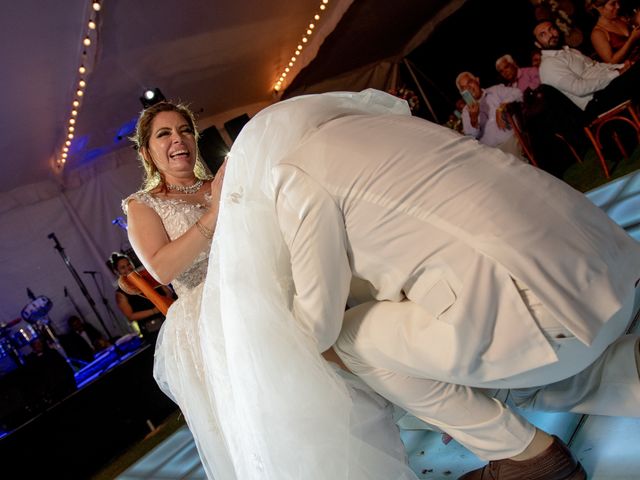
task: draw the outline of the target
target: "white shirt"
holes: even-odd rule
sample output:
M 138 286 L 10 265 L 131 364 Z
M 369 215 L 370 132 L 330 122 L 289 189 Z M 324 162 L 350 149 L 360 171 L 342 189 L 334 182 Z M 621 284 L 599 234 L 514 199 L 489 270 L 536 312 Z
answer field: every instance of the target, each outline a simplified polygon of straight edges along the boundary
M 463 128 L 464 134 L 472 136 L 482 143 L 492 147 L 498 147 L 513 137 L 513 131 L 510 129 L 500 129 L 496 121 L 496 111 L 501 104 L 517 101 L 522 101 L 522 92 L 517 88 L 509 87 L 502 85 L 495 85 L 484 90 L 480 99 L 479 98 L 480 109 L 477 128 L 472 126 L 467 105 L 463 110 L 462 114 Z
M 554 87 L 566 95 L 580 108 L 584 110 L 595 92 L 603 89 L 615 78 L 620 75 L 618 69 L 624 65 L 597 62 L 574 49 L 565 46 L 560 50 L 542 50 L 541 64 L 539 70 L 541 82 Z
M 292 273 L 296 291 L 293 301 L 294 313 L 325 351 L 339 336 L 351 275 L 371 283 L 372 296 L 381 301 L 411 300 L 425 309 L 425 321 L 431 322 L 431 343 L 420 348 L 429 348 L 446 374 L 482 381 L 508 377 L 558 360 L 556 355 L 525 306 L 511 278 L 518 279 L 536 294 L 550 312 L 587 345 L 632 291 L 640 271 L 640 246 L 580 193 L 551 176 L 493 148 L 485 147 L 446 129 L 412 117 L 384 116 L 343 117 L 320 126 L 300 147 L 273 168 L 279 226 L 291 255 Z

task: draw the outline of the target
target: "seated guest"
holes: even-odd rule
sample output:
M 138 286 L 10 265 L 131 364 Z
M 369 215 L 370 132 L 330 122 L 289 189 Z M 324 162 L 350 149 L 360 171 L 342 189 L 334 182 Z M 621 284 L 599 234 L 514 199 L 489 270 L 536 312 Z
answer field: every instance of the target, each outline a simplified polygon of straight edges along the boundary
M 153 303 L 143 295 L 143 293 L 133 286 L 126 282 L 126 277 L 135 270 L 130 258 L 125 255 L 118 253 L 113 253 L 110 259 L 110 264 L 114 272 L 119 276 L 118 287 L 115 294 L 116 303 L 118 307 L 129 321 L 136 324 L 145 339 L 155 345 L 158 334 L 165 317 Z M 164 296 L 171 298 L 173 295 L 170 289 L 163 285 L 159 285 L 155 288 L 158 293 Z
M 507 86 L 517 88 L 524 93 L 527 88 L 534 90 L 540 85 L 540 81 L 538 69 L 537 67 L 526 67 L 520 68 L 510 54 L 506 54 L 497 59 L 496 64 L 496 69 L 500 75 L 505 81 Z
M 536 49 L 532 51 L 531 56 L 531 66 L 539 69 L 539 68 L 541 61 L 541 53 L 539 49 Z
M 60 338 L 63 347 L 70 358 L 90 362 L 94 360 L 94 355 L 110 346 L 109 342 L 96 328 L 89 324 L 84 322 L 77 316 L 73 315 L 68 318 L 69 333 Z
M 621 63 L 627 60 L 635 61 L 638 57 L 640 42 L 640 29 L 632 27 L 627 20 L 619 15 L 620 5 L 619 0 L 587 0 L 587 8 L 599 18 L 591 33 L 591 42 L 597 54 L 602 61 L 608 63 Z
M 580 52 L 565 45 L 560 33 L 551 21 L 541 21 L 534 29 L 534 35 L 538 47 L 542 48 L 542 60 L 540 68 L 540 78 L 542 83 L 553 86 L 564 94 L 576 104 L 580 109 L 585 111 L 586 119 L 592 119 L 625 101 L 631 99 L 637 100 L 640 95 L 640 63 L 613 64 L 596 62 Z
M 456 102 L 456 107 L 454 111 L 450 114 L 448 119 L 444 126 L 452 129 L 460 133 L 463 133 L 462 120 L 462 113 L 466 104 L 462 98 L 459 98 Z
M 481 88 L 479 79 L 471 73 L 466 71 L 459 74 L 456 79 L 456 85 L 466 103 L 462 114 L 463 134 L 472 136 L 485 145 L 498 148 L 517 157 L 522 158 L 519 146 L 511 128 L 507 125 L 504 114 L 506 105 L 512 102 L 522 102 L 522 93 L 519 89 L 500 85 L 495 85 L 486 89 Z

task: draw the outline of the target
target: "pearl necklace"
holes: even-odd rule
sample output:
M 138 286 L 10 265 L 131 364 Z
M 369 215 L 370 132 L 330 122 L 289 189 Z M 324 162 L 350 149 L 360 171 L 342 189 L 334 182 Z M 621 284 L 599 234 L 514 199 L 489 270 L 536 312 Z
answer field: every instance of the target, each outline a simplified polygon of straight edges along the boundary
M 200 189 L 203 184 L 203 180 L 199 179 L 193 184 L 189 186 L 174 185 L 167 182 L 165 182 L 166 186 L 168 190 L 184 194 L 192 194 L 196 193 Z

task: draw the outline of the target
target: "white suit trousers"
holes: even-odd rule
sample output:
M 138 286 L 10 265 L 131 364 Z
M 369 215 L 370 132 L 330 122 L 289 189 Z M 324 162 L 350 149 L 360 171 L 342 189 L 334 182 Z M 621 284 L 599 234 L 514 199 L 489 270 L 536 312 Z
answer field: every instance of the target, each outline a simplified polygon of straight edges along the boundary
M 633 295 L 606 325 L 590 347 L 585 346 L 554 320 L 530 291 L 516 283 L 526 304 L 558 355 L 559 361 L 506 379 L 473 386 L 461 385 L 428 379 L 428 365 L 424 365 L 425 377 L 406 374 L 396 362 L 392 365 L 385 359 L 384 346 L 371 343 L 370 329 L 376 329 L 376 338 L 384 338 L 381 332 L 388 331 L 388 338 L 399 338 L 397 329 L 402 328 L 402 319 L 419 317 L 414 310 L 422 308 L 411 302 L 369 302 L 348 310 L 345 315 L 344 327 L 334 348 L 346 365 L 372 388 L 416 417 L 443 430 L 478 456 L 486 460 L 509 458 L 522 452 L 532 440 L 536 428 L 499 401 L 486 395 L 481 388 L 511 388 L 512 397 L 518 406 L 554 411 L 627 416 L 640 416 L 640 380 L 636 363 L 637 336 L 624 335 L 634 311 Z

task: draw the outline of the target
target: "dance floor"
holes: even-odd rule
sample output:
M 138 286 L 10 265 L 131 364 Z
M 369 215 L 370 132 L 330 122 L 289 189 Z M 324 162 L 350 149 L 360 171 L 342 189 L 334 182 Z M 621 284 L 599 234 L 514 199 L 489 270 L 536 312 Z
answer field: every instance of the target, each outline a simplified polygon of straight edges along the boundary
M 547 431 L 555 434 L 568 442 L 585 468 L 591 480 L 635 480 L 640 478 L 640 419 L 604 417 L 553 413 L 521 412 L 534 424 Z M 420 422 L 412 418 L 404 418 L 400 421 L 402 438 L 405 444 L 410 464 L 420 479 L 450 480 L 484 463 L 456 442 L 443 445 L 440 434 L 420 428 Z M 139 480 L 143 479 L 166 480 L 182 479 L 186 480 L 206 478 L 198 457 L 194 441 L 188 429 L 183 427 L 132 466 L 117 478 L 121 480 Z M 592 191 L 586 194 L 593 202 L 602 208 L 640 242 L 640 170 Z M 639 328 L 636 322 L 635 332 Z

